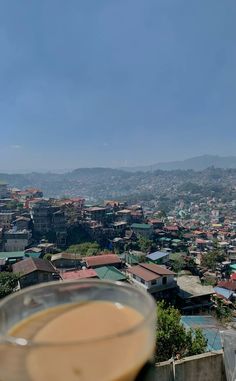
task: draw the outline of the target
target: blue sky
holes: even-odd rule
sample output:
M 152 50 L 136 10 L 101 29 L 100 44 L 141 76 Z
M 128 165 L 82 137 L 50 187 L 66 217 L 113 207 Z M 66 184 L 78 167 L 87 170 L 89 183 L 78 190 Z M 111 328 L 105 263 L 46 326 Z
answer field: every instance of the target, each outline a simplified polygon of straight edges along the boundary
M 22 0 L 1 0 L 0 5 L 0 169 L 5 170 L 76 168 L 86 166 L 108 166 L 113 167 L 139 165 L 181 159 L 203 154 L 234 155 L 236 138 L 236 0 L 69 0 L 42 0 L 38 1 Z

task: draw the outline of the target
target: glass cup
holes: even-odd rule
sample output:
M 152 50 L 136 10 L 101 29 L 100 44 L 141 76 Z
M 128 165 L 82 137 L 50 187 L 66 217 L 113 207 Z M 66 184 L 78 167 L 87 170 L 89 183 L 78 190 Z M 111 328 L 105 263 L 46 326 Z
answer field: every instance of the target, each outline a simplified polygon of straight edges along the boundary
M 155 346 L 156 310 L 155 302 L 147 292 L 123 283 L 97 280 L 53 282 L 29 288 L 11 295 L 2 300 L 0 304 L 0 381 L 134 381 L 148 362 L 152 360 Z M 68 305 L 86 303 L 95 301 L 110 302 L 120 306 L 127 306 L 140 313 L 143 318 L 140 322 L 120 332 L 97 338 L 91 338 L 71 342 L 67 341 L 56 343 L 49 340 L 45 342 L 34 342 L 21 337 L 9 336 L 9 330 L 24 319 L 28 319 L 34 314 L 39 313 L 53 307 L 62 307 Z M 94 324 L 96 324 L 96 316 L 94 316 Z M 75 326 L 74 331 L 79 328 Z

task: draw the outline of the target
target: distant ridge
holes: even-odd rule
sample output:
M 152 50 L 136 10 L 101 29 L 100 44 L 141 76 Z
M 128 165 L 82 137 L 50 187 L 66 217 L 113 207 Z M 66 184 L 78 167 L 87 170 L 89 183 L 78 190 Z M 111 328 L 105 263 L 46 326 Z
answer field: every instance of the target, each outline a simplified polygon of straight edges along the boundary
M 201 171 L 210 167 L 221 168 L 223 169 L 236 168 L 236 156 L 231 156 L 223 157 L 216 155 L 203 155 L 179 161 L 165 162 L 158 163 L 151 165 L 146 166 L 128 167 L 122 167 L 121 169 L 134 172 L 139 171 L 148 172 L 146 171 L 163 170 L 188 170 Z

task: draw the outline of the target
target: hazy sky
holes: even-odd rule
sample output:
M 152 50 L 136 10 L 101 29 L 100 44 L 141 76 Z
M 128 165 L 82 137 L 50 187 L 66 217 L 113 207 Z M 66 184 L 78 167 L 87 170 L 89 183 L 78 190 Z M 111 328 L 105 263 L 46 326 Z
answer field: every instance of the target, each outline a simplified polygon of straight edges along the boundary
M 148 164 L 185 158 L 203 154 L 235 155 L 236 148 L 236 0 L 41 0 L 37 1 L 23 0 L 0 0 L 0 170 L 75 168 L 83 166 L 116 166 Z

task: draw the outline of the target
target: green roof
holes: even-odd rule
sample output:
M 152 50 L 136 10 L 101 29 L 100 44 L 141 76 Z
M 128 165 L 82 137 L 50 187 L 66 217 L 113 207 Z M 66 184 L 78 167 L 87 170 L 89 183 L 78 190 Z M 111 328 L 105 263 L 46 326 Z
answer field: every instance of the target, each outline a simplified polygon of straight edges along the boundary
M 14 252 L 0 252 L 0 259 L 9 258 L 18 258 L 23 257 L 25 256 L 25 252 L 23 251 L 16 251 Z
M 38 258 L 40 257 L 41 253 L 42 252 L 27 252 L 26 254 L 25 252 L 25 257 Z
M 152 227 L 152 225 L 141 223 L 143 224 L 139 223 L 133 223 L 131 226 L 131 228 L 140 229 L 151 229 Z
M 96 269 L 95 270 L 99 278 L 102 279 L 116 281 L 121 281 L 126 279 L 126 277 L 123 273 L 118 270 L 113 266 L 103 266 Z
M 182 241 L 179 239 L 173 239 L 172 242 L 176 243 L 180 243 Z
M 236 270 L 236 264 L 232 264 L 231 266 L 230 264 L 230 268 L 233 270 Z

